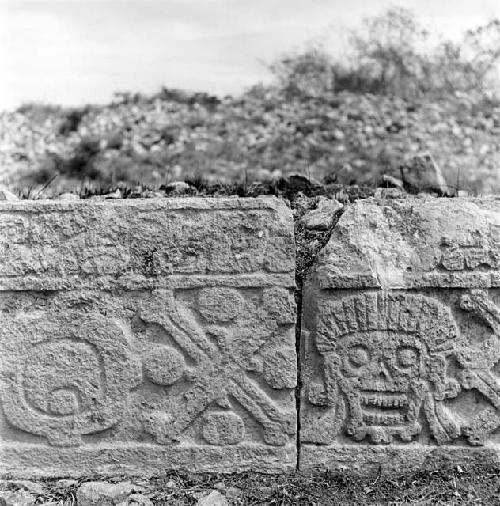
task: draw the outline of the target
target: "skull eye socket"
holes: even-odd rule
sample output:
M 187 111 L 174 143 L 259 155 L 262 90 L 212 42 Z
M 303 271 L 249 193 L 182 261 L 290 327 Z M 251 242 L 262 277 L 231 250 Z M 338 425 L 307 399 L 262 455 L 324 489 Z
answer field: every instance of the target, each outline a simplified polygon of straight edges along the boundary
M 406 346 L 403 346 L 397 349 L 397 364 L 399 367 L 406 368 L 412 367 L 418 363 L 419 357 L 418 351 L 414 348 Z
M 357 368 L 361 367 L 367 364 L 370 360 L 368 350 L 364 347 L 360 345 L 352 347 L 349 353 L 349 363 L 352 367 Z

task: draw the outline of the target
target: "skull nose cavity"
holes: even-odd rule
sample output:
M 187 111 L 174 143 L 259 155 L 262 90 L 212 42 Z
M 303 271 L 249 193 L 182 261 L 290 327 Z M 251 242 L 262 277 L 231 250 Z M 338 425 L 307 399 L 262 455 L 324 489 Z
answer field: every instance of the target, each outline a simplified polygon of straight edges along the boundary
M 380 360 L 378 363 L 377 371 L 380 378 L 388 379 L 392 379 L 392 375 L 390 373 L 389 369 L 384 360 Z

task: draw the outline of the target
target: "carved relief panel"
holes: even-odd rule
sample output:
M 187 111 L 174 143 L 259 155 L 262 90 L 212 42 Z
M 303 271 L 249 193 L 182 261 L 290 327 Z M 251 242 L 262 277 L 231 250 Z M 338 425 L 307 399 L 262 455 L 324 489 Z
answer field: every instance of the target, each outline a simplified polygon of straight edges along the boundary
M 308 387 L 306 401 L 320 413 L 319 419 L 328 418 L 332 423 L 327 429 L 330 435 L 374 444 L 403 443 L 418 440 L 426 430 L 430 434 L 430 444 L 445 444 L 464 437 L 462 444 L 480 445 L 500 424 L 492 419 L 486 424 L 484 418 L 500 409 L 500 382 L 492 370 L 500 359 L 500 311 L 486 292 L 474 290 L 462 295 L 456 300 L 456 312 L 463 312 L 458 323 L 451 309 L 434 297 L 416 294 L 374 292 L 348 296 L 335 301 L 322 300 L 315 329 L 308 336 L 308 354 L 316 353 L 316 367 Z M 476 402 L 477 414 L 465 421 L 447 400 L 460 400 L 462 393 L 475 389 L 487 403 L 483 406 Z M 475 318 L 474 327 L 479 326 L 479 335 L 467 336 L 470 320 L 467 314 Z M 315 429 L 311 426 L 310 435 L 304 431 L 304 438 L 314 439 Z M 317 435 L 322 443 L 325 435 Z
M 400 469 L 425 466 L 439 455 L 458 461 L 496 452 L 500 444 L 500 294 L 498 287 L 498 248 L 497 235 L 500 207 L 493 203 L 471 210 L 472 202 L 426 201 L 360 203 L 343 216 L 338 230 L 318 259 L 306 282 L 303 296 L 301 426 L 301 465 L 304 469 L 318 466 L 339 467 L 387 466 Z M 337 256 L 342 249 L 344 257 Z
M 0 471 L 22 475 L 68 475 L 126 472 L 139 473 L 181 468 L 192 471 L 275 470 L 292 469 L 296 464 L 296 420 L 295 397 L 296 375 L 293 227 L 290 209 L 274 199 L 155 199 L 148 201 L 105 203 L 31 202 L 0 205 Z M 272 262 L 266 258 L 269 250 L 274 254 Z
M 71 293 L 32 296 L 24 293 L 4 293 L 0 297 L 3 310 L 0 346 L 2 361 L 0 388 L 3 421 L 0 425 L 0 434 L 7 455 L 21 444 L 35 445 L 39 454 L 73 448 L 76 457 L 98 445 L 114 445 L 126 452 L 143 450 L 146 460 L 151 445 L 167 450 L 175 465 L 184 464 L 182 451 L 200 452 L 205 458 L 226 459 L 226 454 L 255 453 L 279 460 L 276 455 L 293 455 L 295 427 L 294 390 L 296 383 L 296 363 L 294 343 L 295 304 L 291 290 L 278 287 L 256 288 L 201 287 L 197 288 L 130 293 L 118 297 L 99 292 Z

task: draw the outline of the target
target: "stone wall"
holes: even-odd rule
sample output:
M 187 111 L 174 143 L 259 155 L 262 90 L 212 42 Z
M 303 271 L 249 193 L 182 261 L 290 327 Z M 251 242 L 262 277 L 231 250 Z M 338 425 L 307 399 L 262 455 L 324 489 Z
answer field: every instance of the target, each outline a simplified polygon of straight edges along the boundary
M 372 467 L 405 469 L 427 467 L 443 460 L 499 462 L 500 432 L 500 199 L 450 199 L 364 200 L 348 206 L 306 274 L 296 281 L 293 212 L 279 199 L 192 199 L 105 201 L 41 201 L 0 203 L 0 400 L 0 470 L 4 475 L 25 477 L 155 473 L 170 469 L 228 472 L 251 470 L 265 472 L 318 468 L 362 470 Z
M 301 469 L 317 467 L 361 469 L 381 465 L 398 469 L 435 465 L 441 458 L 462 461 L 473 458 L 497 460 L 500 438 L 500 368 L 500 200 L 430 199 L 410 199 L 395 201 L 360 201 L 346 210 L 304 282 L 303 301 L 301 420 Z

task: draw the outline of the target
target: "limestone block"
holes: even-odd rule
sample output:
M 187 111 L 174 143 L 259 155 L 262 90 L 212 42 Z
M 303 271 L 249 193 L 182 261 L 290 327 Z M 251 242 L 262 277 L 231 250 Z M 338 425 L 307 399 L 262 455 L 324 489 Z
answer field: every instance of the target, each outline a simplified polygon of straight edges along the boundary
M 443 459 L 461 462 L 475 460 L 499 462 L 500 437 L 500 199 L 407 199 L 403 201 L 360 201 L 346 210 L 304 283 L 302 344 L 301 439 L 300 465 L 303 470 L 317 467 L 342 468 L 362 471 L 368 468 L 410 469 L 434 466 Z
M 191 199 L 115 201 L 38 201 L 0 204 L 0 400 L 0 471 L 24 477 L 155 473 L 165 469 L 224 472 L 251 470 L 275 472 L 293 468 L 296 462 L 294 389 L 296 385 L 293 221 L 289 209 L 276 199 Z

